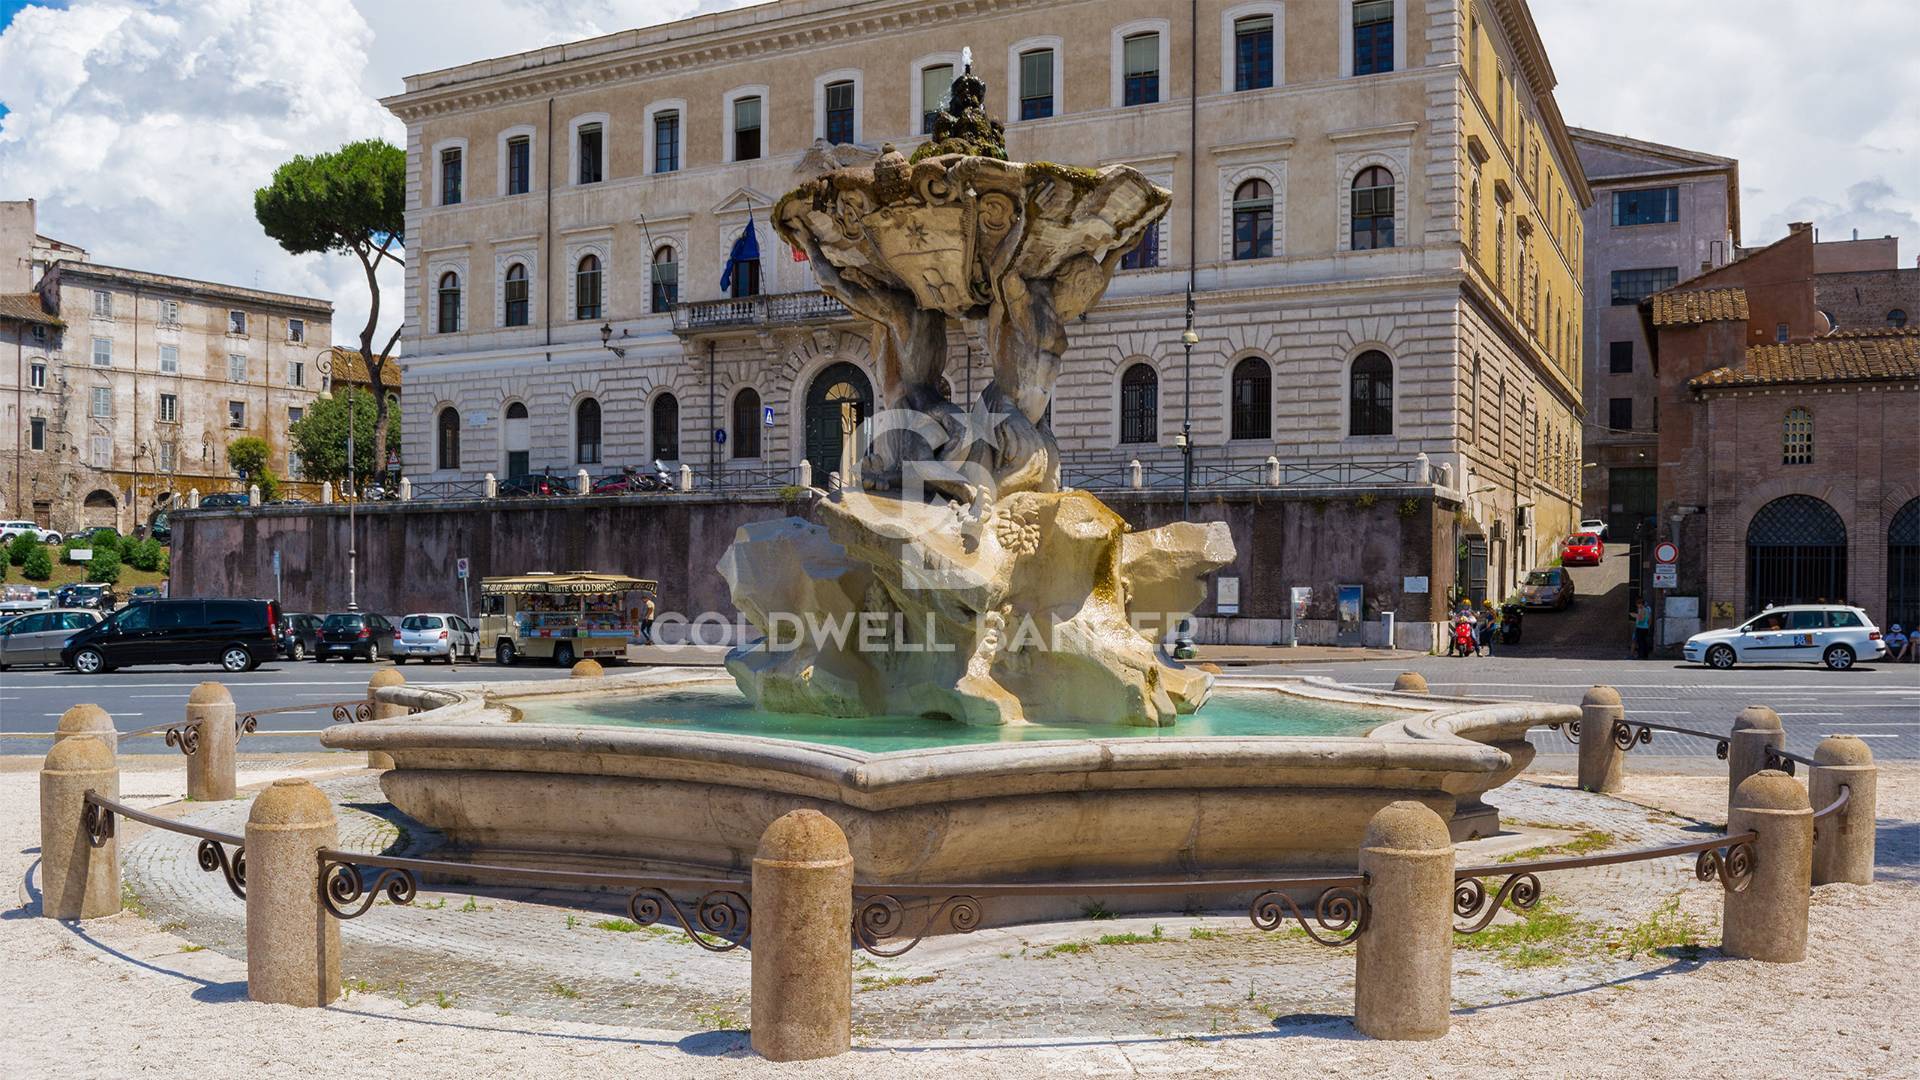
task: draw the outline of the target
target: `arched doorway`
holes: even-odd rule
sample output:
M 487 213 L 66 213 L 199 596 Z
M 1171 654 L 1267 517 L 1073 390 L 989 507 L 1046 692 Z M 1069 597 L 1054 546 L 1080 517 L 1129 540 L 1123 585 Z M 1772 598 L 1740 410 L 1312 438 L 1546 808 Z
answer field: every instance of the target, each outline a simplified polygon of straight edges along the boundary
M 874 402 L 870 379 L 855 365 L 845 361 L 834 363 L 818 373 L 809 385 L 805 401 L 805 458 L 811 463 L 814 483 L 823 485 L 829 474 L 840 471 L 843 451 L 859 422 L 872 415 Z
M 83 521 L 86 528 L 118 528 L 118 500 L 112 492 L 102 489 L 96 489 L 87 495 L 83 502 Z
M 1847 536 L 1844 522 L 1829 504 L 1810 495 L 1790 495 L 1769 502 L 1754 515 L 1747 532 L 1747 612 L 1757 612 L 1770 605 L 1840 601 L 1846 593 Z
M 1882 618 L 1882 625 L 1900 624 L 1903 628 L 1912 629 L 1920 622 L 1920 497 L 1907 501 L 1894 516 L 1888 529 L 1887 594 L 1887 609 Z

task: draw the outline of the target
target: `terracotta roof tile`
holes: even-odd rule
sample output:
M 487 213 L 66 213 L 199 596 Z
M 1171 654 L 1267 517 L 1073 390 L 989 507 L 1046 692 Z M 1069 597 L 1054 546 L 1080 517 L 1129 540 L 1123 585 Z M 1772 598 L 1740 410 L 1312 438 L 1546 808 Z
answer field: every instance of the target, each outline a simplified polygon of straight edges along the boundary
M 51 326 L 63 326 L 59 319 L 46 312 L 37 293 L 0 294 L 0 320 L 6 320 Z
M 355 384 L 363 386 L 371 385 L 358 349 L 342 346 L 332 346 L 330 358 L 332 377 L 335 382 Z M 383 381 L 391 394 L 401 389 L 401 374 L 398 356 L 391 356 L 383 369 Z
M 1744 321 L 1750 316 L 1746 293 L 1738 287 L 1725 289 L 1671 290 L 1655 294 L 1652 298 L 1654 326 L 1693 324 L 1720 321 Z
M 1920 379 L 1920 329 L 1894 331 L 1880 329 L 1838 333 L 1804 342 L 1759 345 L 1748 349 L 1741 369 L 1721 367 L 1689 380 L 1689 386 L 1698 389 L 1715 387 Z

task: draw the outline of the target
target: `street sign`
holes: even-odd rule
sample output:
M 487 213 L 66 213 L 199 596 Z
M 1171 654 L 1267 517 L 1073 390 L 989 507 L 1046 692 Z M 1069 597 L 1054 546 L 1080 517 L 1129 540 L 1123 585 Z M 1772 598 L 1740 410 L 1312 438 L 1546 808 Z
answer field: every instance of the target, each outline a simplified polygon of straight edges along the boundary
M 1658 543 L 1655 550 L 1655 558 L 1657 563 L 1671 566 L 1677 562 L 1677 547 L 1671 541 Z
M 456 572 L 459 579 L 464 580 L 468 578 L 469 574 L 469 559 L 465 557 L 461 557 L 456 560 Z
M 273 573 L 277 576 L 281 574 L 282 568 L 282 563 L 280 551 L 275 550 L 272 554 L 272 565 Z
M 723 430 L 717 430 L 713 433 L 713 437 L 715 444 L 724 445 L 727 440 L 726 432 Z
M 763 409 L 763 423 L 765 427 L 771 428 L 775 426 L 775 409 L 771 406 L 765 406 Z
M 1652 588 L 1661 589 L 1672 589 L 1677 588 L 1677 568 L 1672 562 L 1655 564 Z

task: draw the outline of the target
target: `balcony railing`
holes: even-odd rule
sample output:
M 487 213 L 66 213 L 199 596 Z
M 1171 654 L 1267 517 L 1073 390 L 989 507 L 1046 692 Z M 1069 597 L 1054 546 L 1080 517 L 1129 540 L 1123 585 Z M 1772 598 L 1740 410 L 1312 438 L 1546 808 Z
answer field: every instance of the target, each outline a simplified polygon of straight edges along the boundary
M 676 334 L 753 327 L 765 327 L 843 321 L 852 317 L 847 308 L 836 299 L 820 291 L 812 291 L 681 303 L 675 306 L 673 315 Z
M 1440 482 L 1435 468 L 1422 457 L 1395 461 L 1280 462 L 1274 459 L 1201 462 L 1193 463 L 1192 486 L 1194 490 L 1351 488 L 1428 486 Z M 1183 487 L 1183 464 L 1178 458 L 1067 460 L 1062 465 L 1062 486 L 1092 491 L 1130 489 L 1164 491 Z

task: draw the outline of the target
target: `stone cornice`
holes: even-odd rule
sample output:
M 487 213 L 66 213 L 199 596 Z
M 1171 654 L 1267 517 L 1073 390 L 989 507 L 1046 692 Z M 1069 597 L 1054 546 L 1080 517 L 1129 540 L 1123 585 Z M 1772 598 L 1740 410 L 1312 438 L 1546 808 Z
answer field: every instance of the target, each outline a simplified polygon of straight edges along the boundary
M 1397 136 L 1409 136 L 1420 127 L 1417 121 L 1405 122 L 1346 129 L 1328 132 L 1326 136 L 1330 141 L 1339 142 L 1366 140 L 1390 140 Z

